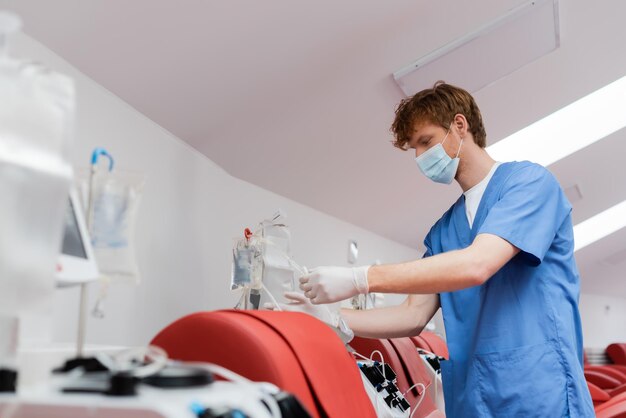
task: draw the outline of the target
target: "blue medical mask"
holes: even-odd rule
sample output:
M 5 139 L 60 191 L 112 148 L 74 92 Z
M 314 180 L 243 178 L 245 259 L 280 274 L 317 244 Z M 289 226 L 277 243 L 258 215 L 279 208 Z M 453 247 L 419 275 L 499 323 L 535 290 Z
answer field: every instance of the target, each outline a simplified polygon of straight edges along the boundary
M 460 160 L 459 156 L 463 141 L 462 138 L 456 157 L 452 158 L 447 154 L 443 146 L 450 132 L 450 128 L 442 142 L 434 146 L 419 156 L 415 158 L 417 165 L 422 173 L 433 181 L 439 183 L 450 184 L 454 178 L 456 174 Z

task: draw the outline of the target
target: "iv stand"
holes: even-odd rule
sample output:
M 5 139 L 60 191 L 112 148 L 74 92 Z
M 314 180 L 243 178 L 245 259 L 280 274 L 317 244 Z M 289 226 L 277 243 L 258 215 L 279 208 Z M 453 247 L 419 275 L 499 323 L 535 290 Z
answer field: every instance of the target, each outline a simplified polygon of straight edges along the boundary
M 107 151 L 101 148 L 97 148 L 93 151 L 90 169 L 88 197 L 86 212 L 87 216 L 86 218 L 88 231 L 92 231 L 93 220 L 94 186 L 94 179 L 96 172 L 97 164 L 99 156 L 103 156 L 109 159 L 109 171 L 112 171 L 113 167 L 113 159 Z M 79 316 L 76 351 L 77 353 L 77 358 L 84 358 L 84 351 L 86 331 L 87 313 L 87 298 L 88 294 L 87 283 L 82 283 L 80 286 L 80 293 Z

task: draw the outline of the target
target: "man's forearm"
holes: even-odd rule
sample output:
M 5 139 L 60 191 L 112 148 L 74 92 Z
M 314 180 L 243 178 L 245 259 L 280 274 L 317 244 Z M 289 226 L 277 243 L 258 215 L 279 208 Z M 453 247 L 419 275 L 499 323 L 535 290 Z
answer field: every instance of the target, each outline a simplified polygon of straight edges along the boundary
M 369 338 L 394 338 L 418 335 L 433 316 L 439 307 L 439 295 L 412 295 L 402 304 L 395 306 L 365 310 L 342 309 L 341 314 L 347 324 L 357 336 Z
M 368 278 L 369 292 L 416 294 L 427 294 L 453 291 L 479 285 L 485 280 L 485 275 L 480 262 L 471 251 L 466 249 L 449 252 L 418 260 L 400 264 L 371 266 L 368 272 Z
M 367 277 L 369 292 L 419 294 L 425 294 L 449 292 L 480 285 L 484 283 L 520 252 L 520 249 L 504 239 L 496 235 L 485 233 L 478 235 L 470 246 L 461 250 L 451 251 L 426 258 L 402 264 L 374 266 L 370 266 Z
M 420 323 L 414 318 L 407 317 L 407 312 L 398 305 L 393 307 L 365 310 L 342 309 L 341 314 L 348 325 L 353 331 L 356 336 L 371 338 L 393 338 L 404 337 L 418 334 L 425 325 Z

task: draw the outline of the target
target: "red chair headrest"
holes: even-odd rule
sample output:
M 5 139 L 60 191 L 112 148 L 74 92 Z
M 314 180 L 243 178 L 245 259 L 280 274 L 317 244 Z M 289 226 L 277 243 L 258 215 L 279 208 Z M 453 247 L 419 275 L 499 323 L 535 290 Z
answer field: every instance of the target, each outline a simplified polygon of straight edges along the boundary
M 626 365 L 626 343 L 614 343 L 607 346 L 606 353 L 613 363 L 622 365 Z

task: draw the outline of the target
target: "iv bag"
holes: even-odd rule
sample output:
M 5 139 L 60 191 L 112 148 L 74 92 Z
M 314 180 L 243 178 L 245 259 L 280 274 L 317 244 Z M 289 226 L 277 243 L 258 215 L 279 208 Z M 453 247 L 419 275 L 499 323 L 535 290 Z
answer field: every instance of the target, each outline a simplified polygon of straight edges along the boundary
M 100 273 L 111 280 L 138 284 L 140 280 L 140 274 L 135 255 L 134 234 L 139 204 L 143 192 L 144 180 L 142 174 L 119 171 L 115 170 L 111 172 L 100 170 L 90 174 L 82 171 L 80 186 L 87 210 L 87 222 L 94 252 Z
M 254 234 L 247 230 L 245 237 L 236 240 L 233 250 L 231 285 L 232 290 L 244 288 L 250 290 L 260 291 L 261 299 L 260 307 L 267 303 L 290 303 L 284 296 L 285 292 L 293 291 L 297 288 L 296 281 L 305 272 L 304 268 L 299 266 L 290 256 L 290 234 L 287 226 L 283 224 L 284 214 L 279 211 L 272 219 L 262 221 Z
M 51 339 L 50 311 L 55 283 L 55 267 L 59 254 L 72 170 L 66 158 L 69 146 L 74 116 L 74 88 L 72 80 L 38 65 L 22 62 L 0 54 L 0 156 L 0 282 L 0 318 L 20 318 L 20 343 L 38 342 L 45 343 Z M 0 353 L 0 361 L 11 357 L 14 353 Z
M 263 255 L 263 264 L 262 281 L 267 291 L 280 303 L 287 303 L 290 301 L 284 297 L 284 293 L 296 290 L 298 287 L 296 283 L 298 278 L 304 273 L 303 269 L 292 259 L 290 245 L 291 235 L 287 226 L 283 223 L 285 216 L 280 212 L 271 220 L 266 220 L 261 223 L 261 234 L 265 245 Z M 262 293 L 261 296 L 261 306 L 272 301 L 270 297 Z
M 258 290 L 262 289 L 263 260 L 263 255 L 264 245 L 258 237 L 252 236 L 237 240 L 233 250 L 233 258 L 231 282 L 231 290 L 245 288 Z
M 283 295 L 287 292 L 302 292 L 299 288 L 299 278 L 307 272 L 306 267 L 300 266 L 291 256 L 291 235 L 288 227 L 284 223 L 286 216 L 280 210 L 272 219 L 261 222 L 261 233 L 264 245 L 262 271 L 262 282 L 266 291 L 261 293 L 261 306 L 278 303 L 284 306 L 292 302 Z M 333 317 L 337 319 L 337 324 L 329 324 L 345 344 L 355 336 L 340 317 L 340 302 L 329 304 L 325 304 L 319 308 L 327 311 L 326 317 Z M 295 305 L 289 305 L 291 311 L 300 311 L 304 313 L 310 313 L 301 306 Z

